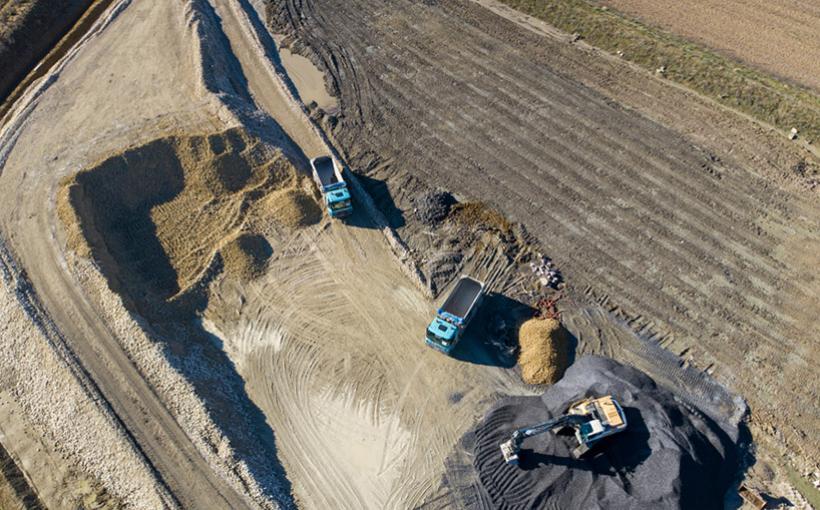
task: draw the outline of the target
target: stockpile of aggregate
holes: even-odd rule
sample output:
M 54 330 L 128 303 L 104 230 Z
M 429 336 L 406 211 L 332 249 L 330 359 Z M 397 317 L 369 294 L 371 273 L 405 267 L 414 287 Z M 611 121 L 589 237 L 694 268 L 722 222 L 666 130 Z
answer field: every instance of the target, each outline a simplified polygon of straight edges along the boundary
M 569 347 L 566 333 L 559 320 L 554 318 L 550 319 L 535 317 L 524 322 L 519 331 L 519 344 L 520 348 L 518 362 L 521 368 L 522 379 L 529 384 L 550 384 L 559 380 L 569 364 Z
M 445 479 L 465 506 L 484 508 L 627 509 L 720 509 L 738 467 L 737 424 L 719 424 L 659 386 L 644 373 L 605 357 L 587 356 L 580 359 L 567 370 L 563 379 L 551 387 L 540 397 L 509 397 L 497 403 L 480 424 L 462 439 L 462 452 L 451 457 Z M 548 433 L 526 439 L 522 446 L 519 467 L 504 464 L 499 447 L 515 429 L 536 424 L 563 414 L 571 404 L 584 397 L 611 395 L 622 404 L 628 424 L 627 430 L 603 440 L 583 459 L 575 460 L 570 453 L 576 444 L 573 436 Z
M 243 279 L 259 276 L 272 250 L 259 232 L 250 232 L 252 219 L 296 228 L 319 222 L 323 211 L 308 191 L 309 183 L 279 150 L 268 146 L 242 129 L 232 128 L 220 134 L 164 137 L 114 155 L 64 180 L 58 193 L 57 210 L 64 227 L 68 247 L 80 255 L 94 258 L 116 290 L 124 286 L 132 293 L 141 295 L 146 288 L 168 297 L 195 286 L 209 268 L 216 253 L 221 250 L 226 270 Z
M 442 221 L 449 213 L 451 208 L 456 202 L 455 198 L 448 192 L 436 190 L 426 193 L 417 197 L 413 201 L 414 213 L 418 220 L 427 226 L 432 226 Z

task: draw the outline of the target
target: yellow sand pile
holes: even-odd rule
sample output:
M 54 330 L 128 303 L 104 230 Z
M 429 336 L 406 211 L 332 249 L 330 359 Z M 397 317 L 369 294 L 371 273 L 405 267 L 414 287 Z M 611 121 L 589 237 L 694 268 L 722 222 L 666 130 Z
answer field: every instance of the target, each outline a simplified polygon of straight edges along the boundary
M 227 247 L 237 238 L 236 249 L 228 248 L 228 255 L 237 255 L 241 275 L 259 270 L 261 260 L 254 255 L 243 255 L 248 238 L 238 237 L 240 232 L 254 233 L 252 223 L 263 225 L 273 219 L 291 227 L 297 227 L 320 221 L 321 210 L 290 163 L 279 150 L 269 147 L 239 128 L 207 136 L 177 136 L 162 138 L 113 156 L 66 180 L 58 193 L 58 214 L 65 226 L 66 244 L 80 255 L 93 257 L 117 288 L 122 284 L 146 286 L 168 298 L 190 287 L 202 277 L 220 248 Z M 269 206 L 273 198 L 276 207 Z
M 251 234 L 242 234 L 228 242 L 221 250 L 222 257 L 225 271 L 229 274 L 237 277 L 243 281 L 254 279 L 263 273 L 267 262 L 272 254 L 272 248 L 265 238 L 259 235 Z
M 295 187 L 272 194 L 265 200 L 264 209 L 280 224 L 290 228 L 296 228 L 316 223 L 322 218 L 322 210 L 312 196 L 303 189 Z
M 533 318 L 523 323 L 519 331 L 519 339 L 520 351 L 518 360 L 521 367 L 523 380 L 529 384 L 551 384 L 556 382 L 561 378 L 569 363 L 569 348 L 567 336 L 558 319 L 547 319 Z

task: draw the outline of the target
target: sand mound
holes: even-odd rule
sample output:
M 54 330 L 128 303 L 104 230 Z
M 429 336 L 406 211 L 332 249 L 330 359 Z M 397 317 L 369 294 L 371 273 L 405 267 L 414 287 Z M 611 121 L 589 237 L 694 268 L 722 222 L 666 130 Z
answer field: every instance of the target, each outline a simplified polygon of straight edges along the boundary
M 239 236 L 251 215 L 265 222 L 270 214 L 281 215 L 281 221 L 291 226 L 302 226 L 321 216 L 321 210 L 309 194 L 296 189 L 299 180 L 295 169 L 279 150 L 267 146 L 240 129 L 232 129 L 225 132 L 208 136 L 170 137 L 160 139 L 111 157 L 65 181 L 58 193 L 58 214 L 65 226 L 67 244 L 79 254 L 93 256 L 117 292 L 125 287 L 141 295 L 147 291 L 166 299 L 182 292 L 198 281 L 210 266 L 218 249 L 225 246 L 229 259 L 227 266 L 245 277 L 264 266 L 262 243 L 254 236 Z M 281 207 L 272 209 L 263 205 L 272 196 L 284 196 Z
M 729 489 L 738 465 L 736 441 L 738 436 L 737 423 L 718 424 L 656 383 L 644 373 L 610 359 L 596 356 L 585 356 L 571 366 L 560 381 L 548 389 L 542 397 L 510 397 L 499 402 L 473 431 L 467 434 L 449 463 L 447 482 L 464 502 L 469 502 L 471 507 L 519 509 L 539 508 L 594 509 L 723 509 L 723 494 Z M 574 437 L 547 433 L 526 439 L 521 447 L 520 466 L 509 466 L 504 463 L 499 447 L 515 429 L 543 422 L 564 413 L 572 403 L 583 397 L 612 394 L 623 407 L 628 426 L 624 432 L 603 440 L 584 459 L 576 460 L 570 454 L 576 443 Z
M 272 194 L 266 199 L 264 207 L 281 225 L 292 228 L 307 226 L 316 223 L 321 220 L 322 214 L 322 210 L 313 197 L 303 189 L 304 184 L 298 188 L 287 189 L 281 192 Z
M 523 323 L 519 331 L 519 339 L 520 351 L 518 361 L 521 367 L 523 380 L 529 384 L 549 384 L 557 382 L 563 375 L 568 365 L 569 359 L 569 346 L 565 330 L 557 319 L 547 319 L 533 318 Z
M 242 280 L 247 281 L 257 277 L 263 273 L 267 262 L 272 254 L 272 248 L 263 236 L 252 234 L 243 234 L 228 242 L 222 249 L 221 253 L 225 270 L 228 274 L 236 276 Z

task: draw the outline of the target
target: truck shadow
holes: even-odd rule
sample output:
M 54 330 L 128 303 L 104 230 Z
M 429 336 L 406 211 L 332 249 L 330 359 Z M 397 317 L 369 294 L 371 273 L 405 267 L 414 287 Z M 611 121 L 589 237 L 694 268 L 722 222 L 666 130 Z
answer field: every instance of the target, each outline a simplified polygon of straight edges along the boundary
M 346 226 L 365 229 L 379 229 L 381 228 L 377 222 L 368 214 L 365 208 L 360 202 L 356 194 L 353 194 L 353 211 L 351 215 L 339 220 L 332 220 L 334 221 L 342 221 Z M 322 203 L 323 208 L 327 207 Z
M 360 173 L 356 173 L 355 177 L 372 200 L 375 206 L 384 216 L 389 226 L 394 229 L 400 228 L 406 225 L 406 221 L 403 212 L 396 204 L 385 181 L 367 176 Z M 358 205 L 361 209 L 361 204 L 354 204 L 354 208 Z
M 485 297 L 480 309 L 473 320 L 469 325 L 462 338 L 451 354 L 453 358 L 475 364 L 511 368 L 516 365 L 518 352 L 518 339 L 517 332 L 521 323 L 532 316 L 535 312 L 534 308 L 524 303 L 499 293 L 490 292 Z

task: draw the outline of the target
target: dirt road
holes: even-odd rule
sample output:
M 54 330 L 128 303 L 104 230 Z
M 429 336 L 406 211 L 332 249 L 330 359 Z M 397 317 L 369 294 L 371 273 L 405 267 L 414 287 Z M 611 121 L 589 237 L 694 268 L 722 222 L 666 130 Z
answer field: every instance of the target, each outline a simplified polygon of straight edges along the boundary
M 446 457 L 457 439 L 480 415 L 492 395 L 501 392 L 527 392 L 513 373 L 496 367 L 465 363 L 443 356 L 425 346 L 422 339 L 433 305 L 402 271 L 383 235 L 360 205 L 353 219 L 345 223 L 327 220 L 316 227 L 293 234 L 267 233 L 276 253 L 263 279 L 242 286 L 231 280 L 220 281 L 204 314 L 247 384 L 248 395 L 264 413 L 278 439 L 278 450 L 298 500 L 308 508 L 410 508 L 419 506 L 437 490 Z M 284 90 L 271 77 L 249 72 L 248 86 L 258 105 L 278 121 L 309 158 L 329 150 L 301 112 L 288 108 Z M 256 15 L 246 4 L 220 1 L 217 9 L 233 48 L 244 39 L 250 49 L 236 54 L 243 69 L 265 69 L 264 51 L 253 51 L 253 40 L 246 31 L 254 25 L 241 17 Z
M 272 7 L 277 29 L 290 32 L 306 43 L 339 92 L 341 112 L 334 137 L 354 168 L 369 168 L 374 155 L 389 164 L 382 177 L 408 173 L 469 197 L 488 201 L 535 233 L 574 285 L 587 286 L 598 299 L 626 317 L 634 328 L 660 332 L 664 346 L 687 356 L 749 399 L 756 417 L 780 430 L 788 446 L 812 459 L 820 458 L 820 451 L 800 439 L 820 423 L 816 402 L 820 379 L 806 375 L 805 368 L 818 362 L 812 331 L 818 331 L 820 283 L 812 273 L 817 264 L 820 218 L 813 195 L 783 190 L 761 170 L 779 156 L 764 156 L 747 133 L 722 143 L 719 128 L 693 126 L 705 106 L 623 66 L 607 65 L 610 72 L 625 73 L 622 81 L 614 74 L 591 76 L 602 59 L 586 49 L 573 49 L 565 40 L 539 36 L 472 3 L 459 0 L 431 2 L 356 0 L 314 0 L 306 2 L 280 1 Z M 599 82 L 621 91 L 617 101 L 581 83 Z M 622 105 L 639 102 L 654 119 L 675 119 L 666 125 Z M 718 111 L 721 125 L 733 130 L 740 120 Z M 708 151 L 692 142 L 704 138 Z M 671 128 L 686 124 L 686 135 Z M 784 401 L 793 412 L 783 413 Z
M 305 157 L 310 159 L 327 153 L 327 148 L 321 139 L 316 134 L 297 102 L 289 98 L 290 91 L 284 90 L 283 83 L 277 76 L 276 72 L 283 72 L 274 40 L 265 28 L 254 9 L 246 1 L 236 0 L 215 0 L 216 10 L 220 17 L 222 26 L 247 81 L 247 88 L 257 106 L 275 119 Z

